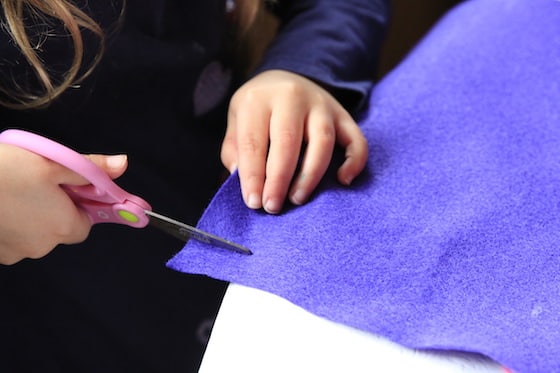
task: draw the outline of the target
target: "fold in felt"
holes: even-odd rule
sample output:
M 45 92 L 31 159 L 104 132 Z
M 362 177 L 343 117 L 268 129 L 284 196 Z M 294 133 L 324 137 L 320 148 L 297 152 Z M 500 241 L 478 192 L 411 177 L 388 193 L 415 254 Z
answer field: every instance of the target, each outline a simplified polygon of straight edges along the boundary
M 254 256 L 237 255 L 192 241 L 167 264 L 182 272 L 201 274 L 273 292 L 322 317 L 384 336 L 411 348 L 460 350 L 484 354 L 518 372 L 560 372 L 560 73 L 560 2 L 551 0 L 472 0 L 459 5 L 444 17 L 401 64 L 377 85 L 371 95 L 369 110 L 359 122 L 371 146 L 367 168 L 350 188 L 337 185 L 334 174 L 338 158 L 309 203 L 299 207 L 289 207 L 278 217 L 244 207 L 237 175 L 230 177 L 208 207 L 198 226 L 252 249 Z

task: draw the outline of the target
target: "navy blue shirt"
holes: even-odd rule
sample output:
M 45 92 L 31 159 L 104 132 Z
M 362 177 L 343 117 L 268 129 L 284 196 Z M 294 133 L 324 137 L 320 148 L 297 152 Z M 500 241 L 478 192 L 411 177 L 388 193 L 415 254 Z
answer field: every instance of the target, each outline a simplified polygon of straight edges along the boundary
M 149 201 L 154 210 L 194 225 L 219 185 L 223 171 L 219 158 L 219 149 L 225 128 L 228 99 L 241 80 L 231 68 L 230 44 L 232 30 L 225 13 L 225 0 L 149 0 L 139 3 L 128 1 L 123 17 L 119 19 L 120 4 L 112 0 L 87 1 L 87 11 L 107 29 L 107 48 L 101 62 L 80 87 L 70 89 L 45 110 L 0 110 L 0 128 L 24 128 L 49 136 L 83 153 L 127 153 L 129 158 L 129 169 L 118 181 L 119 185 Z M 197 371 L 212 323 L 219 306 L 226 284 L 203 277 L 181 274 L 166 268 L 165 261 L 182 248 L 182 243 L 151 228 L 139 229 L 100 223 L 92 228 L 90 237 L 83 244 L 60 246 L 41 260 L 25 260 L 15 265 L 0 267 L 0 342 L 3 371 L 84 372 L 193 372 Z M 373 84 L 378 50 L 387 16 L 387 0 L 285 0 L 275 9 L 282 22 L 280 33 L 256 72 L 272 68 L 289 70 L 312 78 L 331 90 L 350 109 L 357 109 Z M 6 84 L 8 74 L 19 76 L 22 64 L 15 64 L 19 57 L 6 34 L 0 35 L 0 81 Z M 53 41 L 45 45 L 46 60 L 64 54 L 65 46 Z

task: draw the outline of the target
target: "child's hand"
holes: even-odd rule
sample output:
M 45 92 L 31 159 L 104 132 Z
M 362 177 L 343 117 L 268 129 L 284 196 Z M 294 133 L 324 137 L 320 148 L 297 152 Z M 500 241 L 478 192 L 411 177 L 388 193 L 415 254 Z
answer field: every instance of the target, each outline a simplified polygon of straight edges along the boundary
M 368 153 L 367 142 L 360 129 L 350 115 L 331 94 L 314 82 L 297 74 L 279 70 L 271 70 L 258 75 L 241 87 L 233 96 L 230 105 L 227 129 L 221 152 L 222 162 L 231 172 L 238 168 L 243 197 L 248 207 L 255 209 L 263 207 L 269 213 L 279 213 L 287 196 L 296 205 L 304 203 L 321 180 L 327 169 L 336 143 L 344 148 L 346 160 L 338 170 L 338 181 L 347 186 L 365 167 Z M 298 175 L 294 177 L 303 143 L 307 143 Z
M 91 223 L 85 212 L 77 207 L 60 186 L 59 184 L 84 185 L 89 183 L 84 178 L 64 167 L 33 153 L 11 145 L 0 144 L 0 214 L 0 264 L 13 264 L 24 258 L 38 258 L 44 256 L 60 243 L 67 244 L 82 242 L 88 235 L 91 227 Z M 126 158 L 122 156 L 112 157 L 91 154 L 90 159 L 105 170 L 112 178 L 120 176 L 125 170 L 127 166 Z

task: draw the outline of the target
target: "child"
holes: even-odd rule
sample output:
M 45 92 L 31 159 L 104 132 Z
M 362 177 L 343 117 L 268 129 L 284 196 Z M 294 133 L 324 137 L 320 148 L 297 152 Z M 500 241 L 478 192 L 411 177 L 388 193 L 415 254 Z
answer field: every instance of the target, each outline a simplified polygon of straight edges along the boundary
M 238 169 L 244 198 L 249 207 L 279 213 L 287 197 L 294 204 L 304 203 L 328 167 L 335 143 L 345 148 L 346 160 L 339 169 L 338 179 L 347 185 L 363 169 L 367 155 L 367 144 L 348 111 L 357 109 L 371 87 L 386 11 L 386 1 L 352 0 L 318 0 L 282 1 L 273 6 L 280 22 L 278 33 L 247 81 L 235 61 L 236 47 L 263 13 L 258 1 L 240 1 L 237 5 L 223 1 L 150 0 L 139 4 L 111 0 L 66 2 L 55 0 L 32 1 L 2 0 L 6 33 L 1 35 L 2 129 L 16 127 L 38 132 L 83 152 L 118 181 L 119 185 L 149 201 L 156 211 L 194 225 L 221 181 L 220 155 L 228 170 Z M 182 247 L 177 241 L 151 229 L 136 230 L 116 225 L 92 225 L 57 185 L 85 183 L 79 176 L 34 154 L 6 145 L 0 147 L 0 262 L 17 265 L 0 267 L 2 332 L 3 364 L 7 371 L 140 371 L 195 372 L 225 284 L 167 270 L 163 263 Z M 296 168 L 303 148 L 302 164 Z

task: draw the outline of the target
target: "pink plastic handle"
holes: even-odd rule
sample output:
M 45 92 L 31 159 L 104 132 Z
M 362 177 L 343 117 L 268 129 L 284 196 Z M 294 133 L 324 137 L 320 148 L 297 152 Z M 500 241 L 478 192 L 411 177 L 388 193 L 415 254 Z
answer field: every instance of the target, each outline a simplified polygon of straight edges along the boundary
M 61 144 L 36 134 L 21 130 L 10 129 L 0 133 L 0 143 L 10 144 L 31 151 L 66 167 L 87 179 L 92 184 L 83 186 L 63 185 L 64 189 L 76 204 L 85 210 L 93 224 L 100 223 L 117 223 L 139 228 L 144 227 L 150 222 L 144 211 L 151 210 L 151 206 L 144 200 L 123 190 L 101 169 L 84 156 Z

